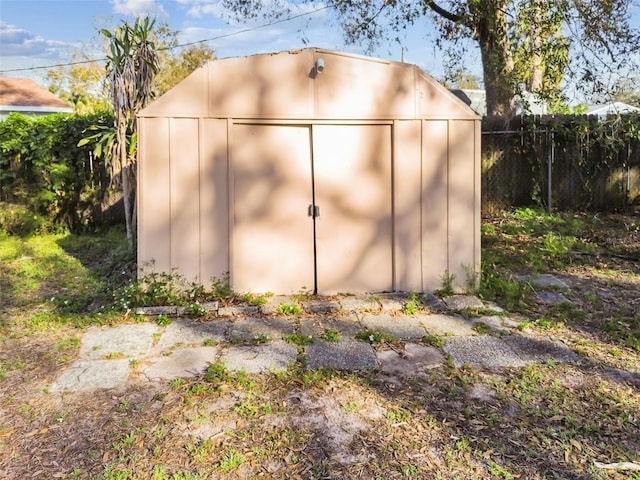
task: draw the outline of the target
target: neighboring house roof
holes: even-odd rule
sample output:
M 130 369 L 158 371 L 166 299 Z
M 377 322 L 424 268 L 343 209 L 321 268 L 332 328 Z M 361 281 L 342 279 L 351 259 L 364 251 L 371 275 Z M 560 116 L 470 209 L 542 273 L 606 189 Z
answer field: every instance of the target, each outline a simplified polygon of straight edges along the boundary
M 0 77 L 0 115 L 15 112 L 27 114 L 34 114 L 38 115 L 61 112 L 73 113 L 73 108 L 66 103 L 61 99 L 31 79 L 21 78 Z
M 485 90 L 461 89 L 452 89 L 451 92 L 463 101 L 478 114 L 482 116 L 487 116 L 486 94 Z M 537 115 L 544 115 L 548 112 L 546 103 L 536 98 L 534 94 L 528 92 L 524 92 L 516 97 L 516 114 L 519 115 L 525 113 Z M 523 97 L 526 103 L 522 101 Z
M 640 113 L 640 108 L 635 107 L 622 102 L 613 102 L 608 104 L 591 106 L 587 109 L 586 115 L 596 115 L 601 116 L 622 114 L 633 113 Z
M 485 116 L 487 111 L 486 102 L 486 95 L 484 90 L 460 89 L 451 89 L 450 91 L 468 105 L 472 109 L 480 115 Z

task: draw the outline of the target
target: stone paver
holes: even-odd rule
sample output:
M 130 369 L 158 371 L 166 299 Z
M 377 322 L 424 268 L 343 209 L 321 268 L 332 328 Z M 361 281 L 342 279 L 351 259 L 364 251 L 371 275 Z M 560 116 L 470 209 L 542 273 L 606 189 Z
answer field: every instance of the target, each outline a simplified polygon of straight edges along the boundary
M 425 336 L 427 332 L 423 322 L 423 315 L 418 315 L 414 316 L 402 315 L 394 316 L 387 314 L 373 315 L 367 314 L 362 317 L 360 321 L 363 327 L 370 330 L 378 332 L 392 335 L 400 339 L 406 340 L 413 339 L 419 339 Z
M 551 360 L 567 362 L 579 361 L 580 357 L 563 344 L 552 339 L 514 334 L 499 338 L 488 335 L 478 335 L 473 328 L 474 323 L 481 322 L 496 330 L 514 331 L 519 323 L 505 315 L 488 315 L 468 320 L 456 314 L 422 312 L 412 316 L 400 314 L 404 298 L 395 294 L 378 295 L 338 296 L 342 309 L 335 312 L 336 302 L 331 299 L 304 300 L 308 314 L 302 316 L 258 315 L 258 306 L 223 307 L 222 314 L 233 317 L 200 319 L 178 318 L 165 327 L 150 323 L 103 328 L 92 327 L 85 332 L 81 341 L 80 359 L 69 366 L 50 387 L 51 392 L 91 390 L 101 388 L 116 388 L 127 382 L 132 371 L 151 381 L 161 381 L 200 374 L 212 363 L 220 359 L 230 370 L 257 373 L 287 368 L 298 361 L 299 347 L 282 341 L 282 336 L 295 332 L 315 338 L 315 343 L 303 347 L 307 369 L 330 368 L 349 370 L 364 370 L 379 369 L 387 376 L 410 376 L 441 365 L 444 360 L 443 352 L 452 357 L 455 365 L 469 364 L 486 369 L 523 366 L 530 363 Z M 391 350 L 376 353 L 370 345 L 353 337 L 364 329 L 387 333 L 407 342 L 402 352 Z M 443 349 L 412 342 L 428 334 L 445 336 Z M 478 306 L 479 299 L 457 296 L 458 303 L 449 303 L 449 308 L 461 309 Z M 340 342 L 326 342 L 319 337 L 327 330 L 339 332 Z M 291 303 L 292 297 L 271 298 L 269 304 L 274 312 L 281 303 Z M 233 345 L 235 340 L 248 343 L 262 335 L 269 339 L 266 343 L 254 345 Z M 428 300 L 434 309 L 445 308 L 434 296 Z M 395 302 L 393 314 L 384 311 L 377 298 L 388 307 Z M 541 291 L 548 294 L 561 295 L 556 284 L 555 291 Z M 134 369 L 129 365 L 134 358 L 140 366 Z
M 218 352 L 217 347 L 196 347 L 192 348 L 183 348 L 173 351 L 171 355 L 159 357 L 152 365 L 143 370 L 143 374 L 149 379 L 154 380 L 171 380 L 176 378 L 191 377 L 202 374 L 211 363 L 215 362 Z
M 252 305 L 230 305 L 232 306 L 220 307 L 218 309 L 218 316 L 225 317 L 236 317 L 248 315 L 255 315 L 260 313 L 260 307 Z
M 145 324 L 127 325 L 109 328 L 90 327 L 82 337 L 80 352 L 80 357 L 88 359 L 93 359 L 104 358 L 110 355 L 120 355 L 129 357 L 141 355 L 147 353 L 152 346 L 154 339 L 154 334 L 159 333 L 159 328 L 156 324 L 146 323 Z
M 340 297 L 339 300 L 343 311 L 350 312 L 354 312 L 378 310 L 381 308 L 381 304 L 370 295 L 346 295 Z
M 370 370 L 378 368 L 378 362 L 372 347 L 366 343 L 352 339 L 344 339 L 339 342 L 328 342 L 318 339 L 312 344 L 305 346 L 305 350 L 307 367 L 311 369 L 329 368 L 333 368 L 341 370 Z
M 422 296 L 423 303 L 429 308 L 437 312 L 439 312 L 445 309 L 444 303 L 431 292 L 425 292 Z
M 302 304 L 303 308 L 306 312 L 313 313 L 323 313 L 336 312 L 341 309 L 341 305 L 339 301 L 329 300 L 323 300 L 319 301 L 312 300 L 308 301 L 303 301 Z
M 304 317 L 299 319 L 300 329 L 300 333 L 306 336 L 310 335 L 317 338 L 321 336 L 325 331 L 330 330 L 335 331 L 340 333 L 341 337 L 345 338 L 354 337 L 356 333 L 363 329 L 355 313 L 350 314 L 333 316 L 325 316 L 306 318 Z
M 289 304 L 295 301 L 293 297 L 288 295 L 278 295 L 267 298 L 267 303 L 260 306 L 260 310 L 262 314 L 269 315 L 278 315 L 278 306 L 285 304 Z
M 462 317 L 458 315 L 438 314 L 434 314 L 432 315 L 420 315 L 422 323 L 429 334 L 442 335 L 473 336 L 477 334 L 473 328 L 473 324 Z
M 477 297 L 470 295 L 455 295 L 444 298 L 443 301 L 447 308 L 458 311 L 468 309 L 477 309 L 484 308 L 484 304 Z
M 216 320 L 208 322 L 204 322 L 190 319 L 176 319 L 165 328 L 157 344 L 157 349 L 164 350 L 179 345 L 202 345 L 206 342 L 210 342 L 218 343 L 226 340 L 226 334 L 230 329 L 231 323 L 225 320 Z
M 403 307 L 407 300 L 406 295 L 384 294 L 386 295 L 380 295 L 379 301 L 382 311 L 400 311 Z
M 232 323 L 229 335 L 229 340 L 251 341 L 262 336 L 266 336 L 273 340 L 280 340 L 283 335 L 287 335 L 293 333 L 295 328 L 294 319 L 286 317 L 248 317 L 244 318 L 239 318 Z
M 553 291 L 539 291 L 535 293 L 539 300 L 546 304 L 570 304 L 572 303 L 566 296 L 559 292 Z
M 376 353 L 377 358 L 380 363 L 380 370 L 384 373 L 391 375 L 412 376 L 420 373 L 427 368 L 433 368 L 442 365 L 445 359 L 441 352 L 437 348 L 413 343 L 407 343 L 402 354 L 394 350 L 390 350 L 380 351 Z
M 487 335 L 482 335 L 473 337 L 451 337 L 446 339 L 443 350 L 452 357 L 456 366 L 460 367 L 465 364 L 469 364 L 476 367 L 491 369 L 509 367 L 518 367 L 525 366 L 526 362 L 506 343 L 495 337 Z
M 544 362 L 549 360 L 553 360 L 565 362 L 576 362 L 580 360 L 580 356 L 562 343 L 551 339 L 538 338 L 516 335 L 512 335 L 503 338 L 503 341 L 507 344 L 517 353 L 519 357 L 528 362 Z
M 130 363 L 130 359 L 114 359 L 112 360 L 83 360 L 77 361 L 67 368 L 55 382 L 50 387 L 50 392 L 54 393 L 68 390 L 75 391 L 85 391 L 94 390 L 102 388 L 108 389 L 115 388 L 125 383 L 131 372 Z
M 507 329 L 511 329 L 518 328 L 519 323 L 512 320 L 506 317 L 497 315 L 490 316 L 484 316 L 473 318 L 471 321 L 474 325 L 480 323 L 489 326 L 492 330 L 499 331 Z
M 297 360 L 297 346 L 283 342 L 274 341 L 267 344 L 252 346 L 233 346 L 223 351 L 220 359 L 230 371 L 238 371 L 242 370 L 248 373 L 259 373 L 286 369 Z
M 547 288 L 570 289 L 569 285 L 555 276 L 551 274 L 542 274 L 534 276 L 530 275 L 521 275 L 517 276 L 517 279 L 522 282 L 529 282 L 536 287 L 541 288 Z

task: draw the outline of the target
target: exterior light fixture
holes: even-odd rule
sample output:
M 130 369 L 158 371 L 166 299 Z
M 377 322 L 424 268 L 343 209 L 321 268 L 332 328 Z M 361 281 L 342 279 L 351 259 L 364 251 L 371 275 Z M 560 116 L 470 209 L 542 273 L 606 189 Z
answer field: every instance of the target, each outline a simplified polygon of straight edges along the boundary
M 315 64 L 316 70 L 318 73 L 322 73 L 324 70 L 324 62 L 323 58 L 318 58 Z

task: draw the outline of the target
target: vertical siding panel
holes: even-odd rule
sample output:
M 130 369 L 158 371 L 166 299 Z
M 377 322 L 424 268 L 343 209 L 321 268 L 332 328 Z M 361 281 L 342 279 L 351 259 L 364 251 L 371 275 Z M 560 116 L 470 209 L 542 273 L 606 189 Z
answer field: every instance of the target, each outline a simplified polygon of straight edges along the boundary
M 474 122 L 474 180 L 474 223 L 474 264 L 476 276 L 476 288 L 479 287 L 481 268 L 481 121 Z
M 422 267 L 423 289 L 428 290 L 434 290 L 442 287 L 442 277 L 449 266 L 448 259 L 449 255 L 448 240 L 448 208 L 447 185 L 449 178 L 448 165 L 449 129 L 448 122 L 444 120 L 422 121 L 422 214 Z
M 201 251 L 200 256 L 202 281 L 206 283 L 213 278 L 221 279 L 224 274 L 229 272 L 229 184 L 227 119 L 201 119 L 200 126 L 200 222 Z
M 171 268 L 171 253 L 170 238 L 171 226 L 170 203 L 170 175 L 169 120 L 165 118 L 145 118 L 140 121 L 139 139 L 143 142 L 139 149 L 140 153 L 138 168 L 138 211 L 139 215 L 138 228 L 138 265 L 142 275 L 152 271 L 163 272 L 169 272 Z
M 421 120 L 395 122 L 394 139 L 394 157 L 393 161 L 394 175 L 394 212 L 395 286 L 396 290 L 407 291 L 413 290 L 422 291 L 421 253 L 421 155 Z
M 459 287 L 464 285 L 470 270 L 475 268 L 476 233 L 475 228 L 476 224 L 475 211 L 477 207 L 476 190 L 475 186 L 477 181 L 475 155 L 476 143 L 475 136 L 476 126 L 474 121 L 458 121 L 452 120 L 450 124 L 449 147 L 449 213 L 448 217 L 449 229 L 449 272 L 456 276 L 456 283 Z
M 173 118 L 172 123 L 171 168 L 171 267 L 189 281 L 200 280 L 199 261 L 200 250 L 199 239 L 199 173 L 198 150 L 198 120 L 191 118 Z

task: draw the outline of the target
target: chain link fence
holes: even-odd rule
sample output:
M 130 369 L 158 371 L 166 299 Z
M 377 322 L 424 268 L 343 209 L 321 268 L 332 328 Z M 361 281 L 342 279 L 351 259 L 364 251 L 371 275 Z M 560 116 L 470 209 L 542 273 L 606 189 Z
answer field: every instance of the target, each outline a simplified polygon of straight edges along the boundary
M 584 116 L 539 116 L 517 117 L 506 121 L 502 118 L 490 117 L 483 119 L 482 136 L 482 209 L 488 212 L 516 206 L 543 206 L 550 210 L 621 210 L 640 202 L 640 115 L 627 115 L 604 119 Z

